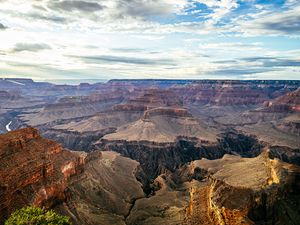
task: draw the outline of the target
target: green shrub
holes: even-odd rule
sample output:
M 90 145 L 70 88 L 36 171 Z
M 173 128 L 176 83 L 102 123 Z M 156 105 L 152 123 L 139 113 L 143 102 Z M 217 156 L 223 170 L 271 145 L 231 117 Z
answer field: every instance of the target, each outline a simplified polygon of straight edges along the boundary
M 6 220 L 5 225 L 71 225 L 71 223 L 68 217 L 64 216 L 58 214 L 52 210 L 48 211 L 35 207 L 26 207 L 19 210 L 17 210 Z

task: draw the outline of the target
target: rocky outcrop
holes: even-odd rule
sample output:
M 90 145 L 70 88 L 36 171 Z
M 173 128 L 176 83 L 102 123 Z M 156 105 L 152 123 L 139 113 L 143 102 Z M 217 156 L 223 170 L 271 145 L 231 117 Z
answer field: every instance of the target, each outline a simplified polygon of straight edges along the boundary
M 103 152 L 95 151 L 90 153 L 65 151 L 59 144 L 41 137 L 35 129 L 27 128 L 0 135 L 0 202 L 1 222 L 11 212 L 18 208 L 31 204 L 47 208 L 52 208 L 70 217 L 74 224 L 100 225 L 107 224 L 127 225 L 178 224 L 190 225 L 217 224 L 296 224 L 299 219 L 299 203 L 300 168 L 282 162 L 277 159 L 271 159 L 266 152 L 254 158 L 241 158 L 240 156 L 226 155 L 221 159 L 213 160 L 204 159 L 191 161 L 198 158 L 219 158 L 226 154 L 221 144 L 202 142 L 195 138 L 179 137 L 176 143 L 163 143 L 139 142 L 133 143 L 109 142 L 102 146 L 106 150 L 113 149 L 133 158 L 139 159 L 141 163 L 122 156 L 115 152 L 107 151 Z M 238 134 L 229 133 L 224 140 L 228 142 L 226 152 L 233 144 Z M 248 147 L 256 143 L 252 140 L 244 138 L 248 143 L 243 146 Z M 233 152 L 237 153 L 238 149 L 231 147 Z M 188 166 L 185 162 L 191 162 Z M 152 178 L 154 182 L 148 182 Z M 145 189 L 149 192 L 144 193 Z
M 27 128 L 7 133 L 4 135 L 0 135 L 0 224 L 12 212 L 19 208 L 29 205 L 34 205 L 48 209 L 51 208 L 69 216 L 75 225 L 125 224 L 125 219 L 129 213 L 135 200 L 145 196 L 142 188 L 142 184 L 137 180 L 136 176 L 144 180 L 144 176 L 138 162 L 119 156 L 119 154 L 112 152 L 103 152 L 95 151 L 89 154 L 82 152 L 72 152 L 64 149 L 58 144 L 53 141 L 42 138 L 34 128 Z
M 150 119 L 150 117 L 156 116 L 158 115 L 174 117 L 192 117 L 192 115 L 187 110 L 183 108 L 165 107 L 160 107 L 152 109 L 151 109 L 144 112 L 143 119 Z
M 212 161 L 206 160 L 202 160 L 191 163 L 190 168 L 193 172 L 198 168 L 206 170 L 209 178 L 206 182 L 206 186 L 208 190 L 204 196 L 207 200 L 207 204 L 189 206 L 192 208 L 199 207 L 207 207 L 207 213 L 212 219 L 211 224 L 221 224 L 223 225 L 232 224 L 295 224 L 299 221 L 299 202 L 291 199 L 298 198 L 299 194 L 300 176 L 300 168 L 292 165 L 283 163 L 277 159 L 271 160 L 266 152 L 255 158 L 248 159 L 235 156 L 225 156 L 221 159 Z M 200 191 L 199 187 L 194 187 L 193 193 Z M 289 207 L 293 204 L 298 205 L 298 207 Z M 190 224 L 201 224 L 196 222 Z M 283 207 L 287 207 L 283 212 Z
M 64 191 L 67 187 L 67 181 L 72 176 L 81 173 L 84 164 L 85 156 L 80 154 L 75 154 L 65 150 L 58 144 L 52 141 L 42 138 L 34 128 L 26 128 L 3 135 L 0 135 L 0 210 L 1 220 L 3 219 L 17 208 L 30 204 L 41 206 L 48 208 L 65 199 Z
M 290 92 L 282 96 L 277 98 L 273 101 L 268 101 L 264 103 L 265 109 L 263 110 L 270 112 L 279 112 L 283 113 L 296 112 L 300 113 L 300 89 L 299 87 L 296 91 Z

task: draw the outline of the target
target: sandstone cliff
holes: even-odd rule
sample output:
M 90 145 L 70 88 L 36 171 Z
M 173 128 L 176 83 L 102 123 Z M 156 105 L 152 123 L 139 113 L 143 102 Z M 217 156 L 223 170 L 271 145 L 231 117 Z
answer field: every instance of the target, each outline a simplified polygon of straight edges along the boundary
M 85 156 L 78 153 L 75 154 L 69 151 L 63 150 L 60 145 L 52 141 L 40 137 L 36 129 L 31 128 L 27 128 L 11 132 L 5 135 L 0 135 L 0 213 L 2 219 L 17 208 L 30 204 L 47 207 L 48 208 L 65 199 L 64 191 L 67 187 L 67 180 L 72 176 L 82 172 Z

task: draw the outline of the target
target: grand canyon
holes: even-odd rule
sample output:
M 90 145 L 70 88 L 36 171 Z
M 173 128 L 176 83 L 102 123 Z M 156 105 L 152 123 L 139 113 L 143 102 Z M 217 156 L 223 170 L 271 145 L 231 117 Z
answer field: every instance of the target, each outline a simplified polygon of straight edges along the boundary
M 18 78 L 2 78 L 0 85 L 0 225 L 17 209 L 31 205 L 53 210 L 69 217 L 74 225 L 106 225 L 110 224 L 131 225 L 171 224 L 194 225 L 208 225 L 273 224 L 296 225 L 300 223 L 300 81 L 294 80 L 180 80 L 146 79 L 137 80 L 115 79 L 104 82 L 63 85 Z

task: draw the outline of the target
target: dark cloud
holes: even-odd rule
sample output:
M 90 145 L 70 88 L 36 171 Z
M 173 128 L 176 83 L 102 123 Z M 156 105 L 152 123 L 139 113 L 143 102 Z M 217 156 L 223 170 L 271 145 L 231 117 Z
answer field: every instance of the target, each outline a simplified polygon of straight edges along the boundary
M 133 64 L 144 65 L 175 65 L 173 61 L 168 59 L 147 59 L 131 57 L 109 56 L 111 55 L 97 55 L 95 56 L 72 56 L 70 57 L 80 58 L 84 61 L 90 63 L 106 62 L 115 63 Z
M 256 57 L 251 57 L 241 58 L 234 60 L 228 60 L 214 61 L 214 63 L 223 64 L 225 65 L 229 63 L 230 64 L 234 63 L 237 65 L 236 68 L 231 68 L 227 66 L 224 68 L 214 71 L 210 72 L 210 74 L 215 75 L 226 75 L 231 76 L 229 75 L 240 76 L 246 75 L 257 74 L 272 71 L 277 71 L 282 70 L 282 67 L 296 67 L 300 66 L 300 61 L 289 59 L 285 59 L 273 57 L 269 57 L 260 56 Z M 258 62 L 262 65 L 260 67 L 256 66 L 247 66 L 249 67 L 239 66 L 240 65 L 238 64 L 242 62 L 248 62 L 252 63 L 254 62 Z
M 241 60 L 249 62 L 261 62 L 264 67 L 299 67 L 300 65 L 300 60 L 287 59 L 272 57 L 250 57 L 248 58 L 241 58 Z
M 273 69 L 267 68 L 235 68 L 237 69 L 231 68 L 224 68 L 226 69 L 222 69 L 210 72 L 210 74 L 217 75 L 229 75 L 227 76 L 233 75 L 237 76 L 242 75 L 256 74 L 261 73 L 272 71 L 273 71 Z
M 55 10 L 72 11 L 91 12 L 99 11 L 103 9 L 104 7 L 98 3 L 94 2 L 82 1 L 68 0 L 65 0 L 61 1 L 50 1 L 48 5 L 51 8 Z
M 217 61 L 213 61 L 213 63 L 222 64 L 233 63 L 237 63 L 237 61 L 235 60 L 221 60 Z
M 31 18 L 41 20 L 53 22 L 58 23 L 64 23 L 68 20 L 67 19 L 63 17 L 50 15 L 50 16 L 43 15 L 35 13 L 31 13 L 31 14 L 26 15 Z
M 267 60 L 273 60 L 277 58 L 275 57 L 267 57 L 259 56 L 257 57 L 250 57 L 240 58 L 240 60 L 249 62 L 253 62 Z
M 4 26 L 1 22 L 0 25 L 0 30 L 4 30 L 8 28 L 5 26 Z
M 166 4 L 166 2 L 158 0 L 118 0 L 117 3 L 117 9 L 119 9 L 120 13 L 120 17 L 126 15 L 134 17 L 143 17 L 145 18 L 155 16 L 160 16 L 170 14 L 172 11 L 172 5 L 170 4 Z
M 17 43 L 11 51 L 13 52 L 17 52 L 28 51 L 35 52 L 43 50 L 51 49 L 52 48 L 48 45 L 43 43 Z
M 279 31 L 283 33 L 290 34 L 295 33 L 299 33 L 300 31 L 300 15 L 291 15 L 289 16 L 279 17 L 277 21 L 262 21 L 261 23 L 261 27 L 264 29 L 268 30 Z

